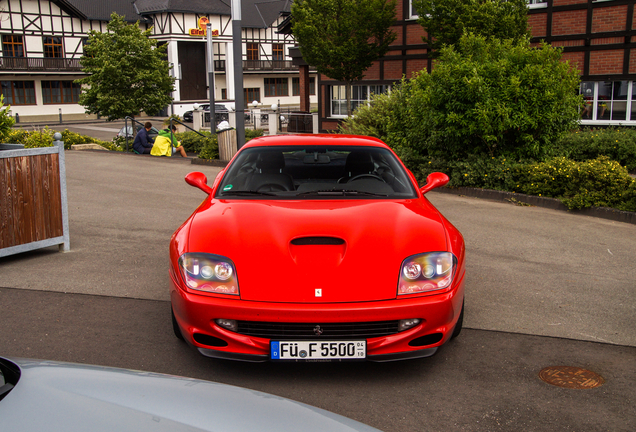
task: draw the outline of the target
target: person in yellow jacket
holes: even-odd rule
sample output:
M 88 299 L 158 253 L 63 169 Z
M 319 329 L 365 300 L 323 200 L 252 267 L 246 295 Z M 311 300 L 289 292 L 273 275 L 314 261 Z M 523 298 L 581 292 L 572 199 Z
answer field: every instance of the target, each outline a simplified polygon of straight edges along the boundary
M 169 129 L 165 129 L 161 130 L 156 138 L 150 154 L 156 156 L 171 156 L 179 151 L 182 157 L 187 157 L 186 153 L 184 149 L 176 139 L 174 135 L 176 131 L 176 126 L 172 125 L 172 129 L 173 133 L 171 134 Z

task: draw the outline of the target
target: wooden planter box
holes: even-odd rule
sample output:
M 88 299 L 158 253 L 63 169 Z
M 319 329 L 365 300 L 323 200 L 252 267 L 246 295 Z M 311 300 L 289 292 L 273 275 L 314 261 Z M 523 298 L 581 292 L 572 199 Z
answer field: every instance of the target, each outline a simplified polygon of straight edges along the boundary
M 64 149 L 63 141 L 55 141 L 53 147 L 29 149 L 14 149 L 19 146 L 0 144 L 0 257 L 6 256 L 51 246 L 59 245 L 60 250 L 70 251 Z

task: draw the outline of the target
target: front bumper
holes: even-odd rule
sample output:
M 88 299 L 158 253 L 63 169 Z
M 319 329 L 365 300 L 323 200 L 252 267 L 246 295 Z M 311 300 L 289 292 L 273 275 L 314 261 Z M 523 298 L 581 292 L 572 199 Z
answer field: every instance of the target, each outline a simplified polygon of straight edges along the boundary
M 222 298 L 191 294 L 181 289 L 171 272 L 171 301 L 176 320 L 186 341 L 197 349 L 201 354 L 209 357 L 261 362 L 269 360 L 270 339 L 244 335 L 230 331 L 218 326 L 213 320 L 221 318 L 245 321 L 322 323 L 359 322 L 419 318 L 423 321 L 413 328 L 391 335 L 367 339 L 367 361 L 388 361 L 431 356 L 450 338 L 461 311 L 464 294 L 464 283 L 463 276 L 457 279 L 451 291 L 435 295 L 368 302 L 319 304 L 275 303 L 244 301 L 233 298 Z M 432 344 L 426 344 L 427 337 L 435 336 Z M 217 342 L 199 343 L 210 339 Z

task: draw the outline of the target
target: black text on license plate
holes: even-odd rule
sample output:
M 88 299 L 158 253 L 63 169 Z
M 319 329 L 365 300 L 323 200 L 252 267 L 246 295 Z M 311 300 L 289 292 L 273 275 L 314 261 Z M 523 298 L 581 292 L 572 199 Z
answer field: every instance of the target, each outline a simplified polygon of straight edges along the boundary
M 366 340 L 360 341 L 271 341 L 271 360 L 302 360 L 325 359 L 364 359 L 366 356 Z

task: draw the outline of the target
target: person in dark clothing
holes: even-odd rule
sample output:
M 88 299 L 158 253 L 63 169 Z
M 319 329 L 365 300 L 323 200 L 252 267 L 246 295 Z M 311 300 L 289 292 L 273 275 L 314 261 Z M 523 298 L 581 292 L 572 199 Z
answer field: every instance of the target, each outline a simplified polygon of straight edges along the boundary
M 144 124 L 144 128 L 140 129 L 137 134 L 133 143 L 133 148 L 137 153 L 142 154 L 150 154 L 153 144 L 154 140 L 148 134 L 152 127 L 152 125 L 149 121 Z

